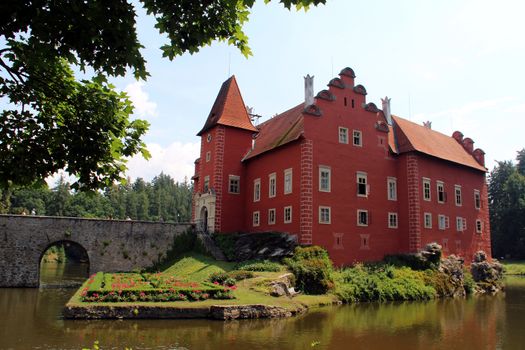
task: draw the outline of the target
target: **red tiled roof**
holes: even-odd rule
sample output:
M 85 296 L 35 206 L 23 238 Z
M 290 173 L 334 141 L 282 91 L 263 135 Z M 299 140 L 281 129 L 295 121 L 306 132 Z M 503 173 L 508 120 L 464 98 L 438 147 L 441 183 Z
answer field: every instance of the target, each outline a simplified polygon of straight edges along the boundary
M 480 164 L 453 138 L 438 132 L 396 116 L 392 116 L 395 123 L 396 143 L 393 149 L 401 153 L 413 151 L 417 151 L 428 155 L 470 167 L 485 172 L 486 168 Z
M 221 88 L 211 110 L 204 126 L 199 132 L 197 136 L 201 135 L 205 132 L 218 124 L 228 126 L 244 129 L 252 131 L 258 131 L 251 122 L 248 114 L 234 75 L 222 84 Z
M 249 159 L 288 143 L 296 140 L 303 134 L 304 128 L 302 111 L 303 111 L 304 106 L 303 102 L 295 107 L 258 125 L 259 132 L 255 140 L 255 147 L 247 153 L 243 160 Z

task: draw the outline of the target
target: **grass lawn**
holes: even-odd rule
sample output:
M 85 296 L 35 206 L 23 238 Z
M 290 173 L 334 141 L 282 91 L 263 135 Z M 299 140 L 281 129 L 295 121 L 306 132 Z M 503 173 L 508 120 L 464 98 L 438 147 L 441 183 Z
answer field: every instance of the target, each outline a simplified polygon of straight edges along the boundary
M 298 295 L 293 298 L 283 297 L 273 297 L 269 295 L 267 283 L 288 272 L 284 270 L 280 272 L 254 272 L 254 277 L 236 282 L 235 299 L 227 299 L 223 300 L 211 299 L 196 301 L 147 302 L 81 302 L 81 292 L 87 285 L 88 281 L 77 291 L 68 304 L 74 306 L 88 306 L 92 305 L 123 306 L 138 305 L 162 307 L 193 308 L 206 307 L 214 305 L 237 305 L 260 304 L 279 306 L 292 310 L 296 310 L 305 306 L 312 307 L 334 303 L 337 299 L 332 295 L 323 295 L 319 296 L 309 295 Z M 163 271 L 163 275 L 172 275 L 187 281 L 200 283 L 207 282 L 210 275 L 215 272 L 229 272 L 235 269 L 236 263 L 219 261 L 203 255 L 192 253 L 182 258 Z
M 525 275 L 525 261 L 500 261 L 504 266 L 505 269 L 504 274 L 507 275 Z

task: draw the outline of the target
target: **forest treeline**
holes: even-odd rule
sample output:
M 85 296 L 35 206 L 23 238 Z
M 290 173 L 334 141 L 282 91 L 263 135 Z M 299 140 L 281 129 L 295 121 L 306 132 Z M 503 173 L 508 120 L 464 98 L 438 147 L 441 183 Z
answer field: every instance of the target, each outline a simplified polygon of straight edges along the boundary
M 511 161 L 500 161 L 491 172 L 489 176 L 489 187 L 490 219 L 493 256 L 499 258 L 525 259 L 525 149 L 521 149 L 518 153 L 515 163 Z
M 189 222 L 191 218 L 191 209 L 192 187 L 188 181 L 178 182 L 168 175 L 162 173 L 148 182 L 139 177 L 133 182 L 129 180 L 126 185 L 115 185 L 102 191 L 84 192 L 72 191 L 68 182 L 62 176 L 52 189 L 45 186 L 18 188 L 14 189 L 6 196 L 4 192 L 4 201 L 2 208 L 4 213 L 18 214 L 96 218 L 180 222 Z

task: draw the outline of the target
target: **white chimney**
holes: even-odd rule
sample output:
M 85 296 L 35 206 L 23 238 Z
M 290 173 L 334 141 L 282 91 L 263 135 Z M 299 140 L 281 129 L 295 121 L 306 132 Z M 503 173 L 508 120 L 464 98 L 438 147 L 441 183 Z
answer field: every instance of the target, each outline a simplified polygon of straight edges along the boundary
M 313 82 L 314 76 L 307 75 L 304 79 L 305 83 L 305 107 L 314 104 L 313 87 Z
M 388 125 L 392 125 L 392 120 L 390 103 L 391 99 L 386 96 L 385 97 L 384 99 L 381 99 L 382 103 L 382 109 L 388 124 Z

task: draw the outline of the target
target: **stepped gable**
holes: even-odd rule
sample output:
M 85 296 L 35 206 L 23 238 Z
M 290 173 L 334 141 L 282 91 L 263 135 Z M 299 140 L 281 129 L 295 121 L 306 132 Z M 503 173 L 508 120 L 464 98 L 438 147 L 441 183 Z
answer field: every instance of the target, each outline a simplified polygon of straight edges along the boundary
M 244 161 L 281 146 L 296 140 L 300 138 L 303 133 L 304 129 L 303 117 L 304 103 L 302 103 L 266 121 L 258 126 L 259 132 L 255 138 L 254 148 L 249 151 L 242 161 Z
M 223 125 L 247 130 L 256 132 L 257 130 L 251 122 L 249 117 L 237 83 L 234 75 L 223 83 L 203 128 L 199 132 L 196 136 L 200 136 L 205 132 L 217 125 Z
M 486 172 L 486 168 L 478 163 L 473 156 L 468 153 L 455 139 L 446 135 L 402 118 L 396 116 L 392 116 L 394 121 L 395 139 L 395 145 L 392 141 L 390 147 L 397 150 L 400 153 L 415 151 L 420 152 L 435 157 Z

